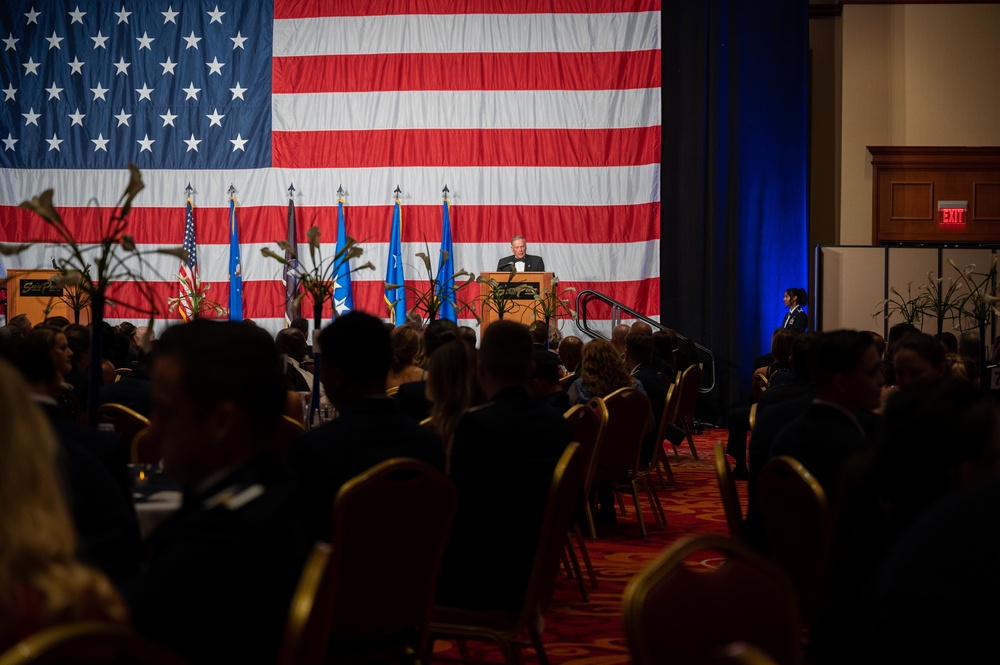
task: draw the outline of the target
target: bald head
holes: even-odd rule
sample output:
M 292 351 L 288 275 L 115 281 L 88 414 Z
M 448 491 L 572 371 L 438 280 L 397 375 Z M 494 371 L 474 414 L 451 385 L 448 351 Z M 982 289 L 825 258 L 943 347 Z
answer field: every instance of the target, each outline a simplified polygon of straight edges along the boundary
M 630 329 L 630 333 L 652 334 L 653 330 L 651 325 L 643 321 L 635 321 L 632 325 Z
M 613 328 L 610 341 L 620 353 L 624 353 L 626 348 L 625 339 L 631 330 L 629 324 L 618 324 Z

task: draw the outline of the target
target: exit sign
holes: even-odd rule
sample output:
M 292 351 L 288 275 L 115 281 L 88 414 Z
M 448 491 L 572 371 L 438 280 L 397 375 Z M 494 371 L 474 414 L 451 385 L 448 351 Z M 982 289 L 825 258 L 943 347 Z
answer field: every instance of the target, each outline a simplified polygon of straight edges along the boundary
M 938 201 L 938 209 L 941 215 L 940 220 L 940 225 L 952 227 L 957 226 L 964 226 L 966 222 L 967 201 Z

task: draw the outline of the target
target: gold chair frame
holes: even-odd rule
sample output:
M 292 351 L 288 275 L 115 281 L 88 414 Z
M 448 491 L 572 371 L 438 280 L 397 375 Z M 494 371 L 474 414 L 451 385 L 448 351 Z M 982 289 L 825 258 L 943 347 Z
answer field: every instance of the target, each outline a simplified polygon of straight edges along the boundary
M 147 639 L 126 626 L 105 622 L 87 621 L 62 624 L 44 629 L 24 639 L 0 655 L 0 665 L 104 665 L 108 663 L 124 663 L 134 665 L 188 665 L 188 661 L 179 655 Z

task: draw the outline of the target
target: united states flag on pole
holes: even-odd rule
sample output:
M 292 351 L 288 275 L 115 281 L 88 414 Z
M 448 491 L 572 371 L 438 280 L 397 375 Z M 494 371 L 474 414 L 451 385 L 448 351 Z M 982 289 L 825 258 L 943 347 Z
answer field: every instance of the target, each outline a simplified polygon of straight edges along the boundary
M 199 208 L 199 271 L 222 300 L 228 291 L 230 224 L 226 193 L 231 182 L 240 193 L 244 315 L 275 331 L 285 324 L 285 288 L 279 263 L 261 257 L 260 249 L 285 238 L 288 182 L 296 182 L 300 257 L 309 226 L 321 227 L 325 256 L 334 253 L 338 200 L 331 183 L 344 183 L 353 233 L 378 269 L 353 275 L 355 308 L 385 314 L 383 297 L 394 187 L 403 184 L 407 219 L 401 253 L 408 267 L 442 234 L 439 191 L 444 181 L 451 189 L 455 268 L 476 272 L 492 270 L 513 235 L 523 235 L 565 286 L 597 289 L 655 318 L 659 313 L 659 270 L 661 74 L 660 0 L 481 0 L 470 4 L 448 0 L 358 0 L 354 2 L 141 0 L 58 2 L 6 0 L 0 12 L 0 242 L 19 242 L 46 237 L 47 230 L 16 204 L 48 188 L 78 240 L 95 243 L 109 207 L 127 182 L 126 163 L 139 165 L 148 188 L 135 200 L 130 230 L 142 248 L 182 245 L 185 231 L 177 214 L 177 196 L 191 181 Z M 177 293 L 174 260 L 163 256 L 148 279 L 162 295 L 161 317 L 180 317 L 166 311 L 166 301 Z M 38 247 L 8 261 L 8 268 L 47 267 L 53 248 Z M 140 301 L 135 285 L 117 284 L 116 299 Z M 121 306 L 108 313 L 112 320 L 140 318 Z
M 180 286 L 178 309 L 180 317 L 185 321 L 191 320 L 197 313 L 195 309 L 194 296 L 198 294 L 200 286 L 198 274 L 197 247 L 193 211 L 193 204 L 189 196 L 186 201 L 185 229 L 183 246 L 188 255 L 186 261 L 182 261 L 179 274 Z

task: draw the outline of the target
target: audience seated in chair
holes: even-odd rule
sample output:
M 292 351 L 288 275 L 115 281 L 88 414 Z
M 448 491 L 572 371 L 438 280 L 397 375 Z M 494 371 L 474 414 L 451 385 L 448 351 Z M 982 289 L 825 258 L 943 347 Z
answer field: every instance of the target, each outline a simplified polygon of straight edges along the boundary
M 319 337 L 321 377 L 328 397 L 339 413 L 339 417 L 312 430 L 291 443 L 288 453 L 288 463 L 304 498 L 303 516 L 307 536 L 311 541 L 330 538 L 330 513 L 337 491 L 349 479 L 381 462 L 394 457 L 413 457 L 443 471 L 445 467 L 445 450 L 439 437 L 403 414 L 395 400 L 386 396 L 386 382 L 391 360 L 389 333 L 378 318 L 359 311 L 354 311 L 339 317 L 323 329 Z
M 560 342 L 558 346 L 558 355 L 560 356 L 561 364 L 569 375 L 573 375 L 578 373 L 580 364 L 582 360 L 583 341 L 579 338 L 574 336 L 566 336 Z
M 4 584 L 0 599 L 0 652 L 45 627 L 72 621 L 94 620 L 124 622 L 128 614 L 124 603 L 105 576 L 77 560 L 78 542 L 57 471 L 60 448 L 47 418 L 30 397 L 31 391 L 11 365 L 0 358 L 0 407 L 5 415 L 0 421 L 0 499 L 0 577 Z
M 450 475 L 458 490 L 458 510 L 441 572 L 437 601 L 441 605 L 470 609 L 511 610 L 521 607 L 524 599 L 553 471 L 572 435 L 562 413 L 529 397 L 526 387 L 532 364 L 532 340 L 525 325 L 503 319 L 490 325 L 484 332 L 477 361 L 478 379 L 489 402 L 468 411 L 458 423 L 451 452 Z
M 775 439 L 769 457 L 788 455 L 801 462 L 820 484 L 830 499 L 835 500 L 841 472 L 850 456 L 871 446 L 877 422 L 870 413 L 879 407 L 883 380 L 879 357 L 870 336 L 856 331 L 841 330 L 819 334 L 811 354 L 813 361 L 810 371 L 816 387 L 815 399 L 802 416 L 788 424 Z
M 81 553 L 85 560 L 116 580 L 134 573 L 139 561 L 139 529 L 131 498 L 127 467 L 129 451 L 124 443 L 115 435 L 99 431 L 70 419 L 56 401 L 63 388 L 45 341 L 36 334 L 22 340 L 13 340 L 4 345 L 4 355 L 14 362 L 29 386 L 32 399 L 43 411 L 59 442 L 60 469 L 68 496 L 73 521 L 82 544 Z
M 424 368 L 415 364 L 418 356 L 423 356 L 422 339 L 422 334 L 409 325 L 402 325 L 393 329 L 390 335 L 390 344 L 392 351 L 392 360 L 387 380 L 387 389 L 406 383 L 425 380 L 425 373 Z
M 197 663 L 275 662 L 289 604 L 308 550 L 300 526 L 294 493 L 269 445 L 282 413 L 285 395 L 280 359 L 271 336 L 261 328 L 243 323 L 199 319 L 167 329 L 159 342 L 153 374 L 154 407 L 150 435 L 162 443 L 164 472 L 185 489 L 183 506 L 148 537 L 144 570 L 123 587 L 138 631 Z
M 135 368 L 115 382 L 102 385 L 99 392 L 99 404 L 118 403 L 130 408 L 147 418 L 151 415 L 152 407 L 151 377 L 152 359 L 152 350 L 143 350 L 139 349 Z
M 426 377 L 421 380 L 400 384 L 394 398 L 402 411 L 417 423 L 421 422 L 430 415 L 431 404 L 425 394 L 426 382 Z M 436 319 L 428 324 L 422 333 L 424 363 L 428 363 L 430 359 L 437 350 L 446 344 L 459 339 L 458 325 L 447 319 Z
M 817 663 L 841 662 L 862 651 L 869 636 L 862 633 L 875 595 L 878 579 L 886 558 L 905 532 L 937 501 L 991 481 L 1000 471 L 1000 426 L 992 400 L 965 382 L 954 379 L 902 389 L 890 398 L 885 412 L 883 432 L 876 447 L 854 461 L 845 473 L 845 489 L 839 510 L 832 571 L 828 592 L 829 602 L 814 635 Z M 935 572 L 941 572 L 941 564 L 931 565 Z
M 560 382 L 560 375 L 561 361 L 558 356 L 543 348 L 539 349 L 536 345 L 533 351 L 534 368 L 528 383 L 528 391 L 531 396 L 541 400 L 550 406 L 564 413 L 570 406 L 567 394 Z
M 474 346 L 464 344 L 446 344 L 437 349 L 428 362 L 428 377 L 426 383 L 426 395 L 432 404 L 430 412 L 430 425 L 442 440 L 446 453 L 446 458 L 450 458 L 450 453 L 458 423 L 465 411 L 471 407 L 483 403 L 485 399 L 476 377 L 476 351 Z
M 626 337 L 626 345 L 625 366 L 631 376 L 641 384 L 650 400 L 654 422 L 653 428 L 645 437 L 639 460 L 644 464 L 649 464 L 654 457 L 655 447 L 663 445 L 663 440 L 656 441 L 664 409 L 668 386 L 652 364 L 652 335 L 641 332 L 631 332 Z M 678 446 L 684 441 L 685 432 L 672 423 L 668 423 L 663 428 L 664 438 L 674 446 Z

